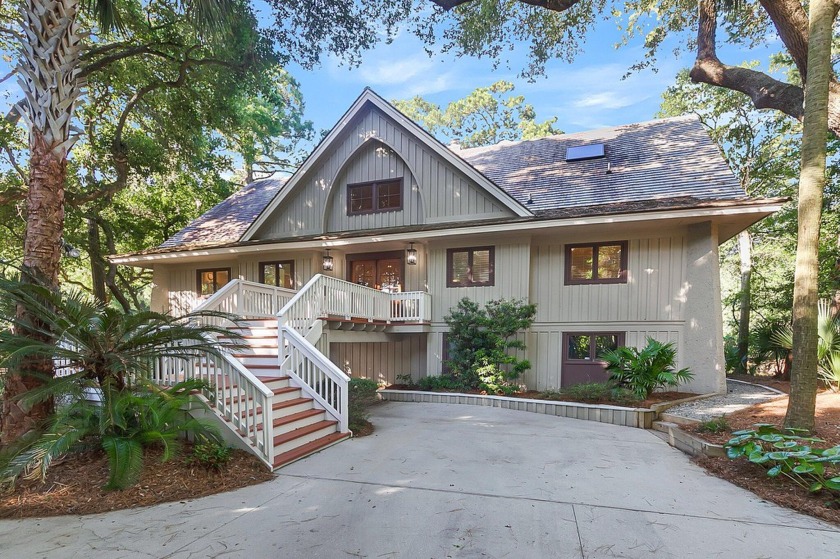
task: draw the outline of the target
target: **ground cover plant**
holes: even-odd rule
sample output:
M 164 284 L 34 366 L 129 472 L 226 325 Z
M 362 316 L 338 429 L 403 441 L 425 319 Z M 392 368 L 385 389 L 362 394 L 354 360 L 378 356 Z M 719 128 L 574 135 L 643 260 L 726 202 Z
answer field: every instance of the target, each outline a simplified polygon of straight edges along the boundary
M 815 437 L 810 437 L 799 429 L 781 429 L 771 424 L 757 424 L 754 429 L 736 431 L 725 446 L 728 459 L 745 459 L 752 463 L 764 467 L 769 477 L 783 476 L 812 493 L 825 493 L 829 496 L 828 506 L 840 506 L 840 445 L 828 447 L 822 446 L 823 440 Z

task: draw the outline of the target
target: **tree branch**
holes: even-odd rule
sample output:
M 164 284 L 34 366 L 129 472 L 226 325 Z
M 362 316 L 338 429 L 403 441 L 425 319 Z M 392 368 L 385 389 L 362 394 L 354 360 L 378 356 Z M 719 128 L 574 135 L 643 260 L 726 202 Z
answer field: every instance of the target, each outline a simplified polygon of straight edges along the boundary
M 699 13 L 697 47 L 697 58 L 689 76 L 696 83 L 705 83 L 741 92 L 749 96 L 752 100 L 755 107 L 759 109 L 776 109 L 801 121 L 804 114 L 803 109 L 804 93 L 802 88 L 775 79 L 761 72 L 745 68 L 723 64 L 717 57 L 716 44 L 717 7 L 715 0 L 699 0 Z
M 786 48 L 791 56 L 804 83 L 807 72 L 808 26 L 808 16 L 799 0 L 760 0 L 761 5 L 773 22 L 776 29 Z
M 562 12 L 568 10 L 582 0 L 518 0 L 523 3 L 557 12 Z M 451 10 L 461 5 L 470 3 L 475 0 L 430 0 L 435 4 L 447 11 Z

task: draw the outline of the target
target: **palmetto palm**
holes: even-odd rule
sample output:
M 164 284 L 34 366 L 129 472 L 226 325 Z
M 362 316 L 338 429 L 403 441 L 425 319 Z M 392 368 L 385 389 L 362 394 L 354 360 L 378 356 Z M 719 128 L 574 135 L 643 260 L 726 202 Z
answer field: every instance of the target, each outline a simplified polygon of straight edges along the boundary
M 29 173 L 26 198 L 27 212 L 22 281 L 57 287 L 64 217 L 65 184 L 68 156 L 76 139 L 73 127 L 75 105 L 82 94 L 83 84 L 80 78 L 83 32 L 79 17 L 81 11 L 89 12 L 98 23 L 98 35 L 121 31 L 120 2 L 115 0 L 21 0 L 20 27 L 18 34 L 19 60 L 16 69 L 24 99 L 15 108 L 29 128 Z M 15 401 L 21 394 L 42 385 L 36 376 L 23 377 L 12 371 L 6 381 L 1 432 L 2 442 L 8 443 L 16 439 L 50 414 L 53 408 L 48 401 L 25 411 L 16 407 Z M 230 0 L 178 0 L 181 11 L 201 28 L 208 30 L 220 28 L 227 12 Z M 28 368 L 40 368 L 43 377 L 50 372 L 50 363 L 33 360 L 28 363 Z M 40 337 L 36 328 L 26 333 L 34 341 L 45 341 L 49 336 Z M 18 309 L 18 314 L 25 315 L 31 312 L 24 306 Z M 35 316 L 29 315 L 29 323 L 36 324 Z
M 13 480 L 23 472 L 43 476 L 52 460 L 86 440 L 99 442 L 108 455 L 111 468 L 110 488 L 123 488 L 135 479 L 142 463 L 142 446 L 160 442 L 165 448 L 164 458 L 169 458 L 178 433 L 187 430 L 207 432 L 207 427 L 183 413 L 184 406 L 203 405 L 195 392 L 207 386 L 197 381 L 189 381 L 168 389 L 159 389 L 148 380 L 155 359 L 162 357 L 187 358 L 219 353 L 226 350 L 213 340 L 211 334 L 232 333 L 215 326 L 197 326 L 209 318 L 232 318 L 218 313 L 198 312 L 177 318 L 150 311 L 127 313 L 103 306 L 87 295 L 77 293 L 64 295 L 43 286 L 3 280 L 0 284 L 0 315 L 11 328 L 0 329 L 0 368 L 14 368 L 22 375 L 42 375 L 40 370 L 26 370 L 27 364 L 42 361 L 53 363 L 64 374 L 40 379 L 42 384 L 20 396 L 16 403 L 25 410 L 45 399 L 61 395 L 64 404 L 47 422 L 40 437 L 24 440 L 0 475 L 2 479 Z M 85 402 L 83 392 L 92 387 L 101 395 L 101 405 Z M 25 317 L 18 316 L 15 311 L 21 305 L 30 310 Z M 20 333 L 22 329 L 39 334 L 37 339 Z

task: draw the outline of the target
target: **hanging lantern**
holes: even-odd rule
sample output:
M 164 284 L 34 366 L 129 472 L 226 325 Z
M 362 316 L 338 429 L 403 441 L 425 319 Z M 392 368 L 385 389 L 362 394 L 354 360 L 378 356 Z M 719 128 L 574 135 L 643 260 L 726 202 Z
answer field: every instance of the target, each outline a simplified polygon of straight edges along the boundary
M 322 258 L 322 269 L 325 271 L 332 271 L 334 268 L 334 258 L 330 254 L 330 250 L 326 248 L 326 252 Z
M 418 255 L 417 250 L 413 247 L 414 243 L 412 242 L 406 252 L 406 261 L 408 265 L 416 265 L 418 261 Z

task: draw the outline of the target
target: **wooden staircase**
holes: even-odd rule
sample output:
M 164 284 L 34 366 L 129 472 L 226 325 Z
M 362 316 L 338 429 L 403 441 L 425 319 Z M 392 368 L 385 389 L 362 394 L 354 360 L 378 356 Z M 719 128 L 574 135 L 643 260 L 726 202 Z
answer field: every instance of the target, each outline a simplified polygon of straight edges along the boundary
M 271 400 L 273 421 L 273 468 L 278 468 L 328 447 L 349 437 L 351 433 L 341 433 L 337 421 L 328 417 L 327 412 L 314 401 L 303 393 L 302 389 L 291 384 L 291 378 L 281 370 L 278 357 L 278 323 L 276 319 L 256 318 L 243 321 L 236 328 L 230 328 L 240 334 L 246 347 L 237 349 L 232 355 L 273 392 Z M 257 418 L 256 430 L 261 431 L 264 426 Z

